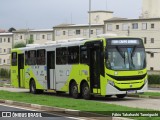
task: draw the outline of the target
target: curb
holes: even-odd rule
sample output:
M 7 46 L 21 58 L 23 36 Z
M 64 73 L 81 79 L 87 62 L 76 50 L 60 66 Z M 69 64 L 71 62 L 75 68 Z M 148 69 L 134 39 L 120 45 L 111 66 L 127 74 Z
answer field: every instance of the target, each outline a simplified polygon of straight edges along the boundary
M 112 117 L 105 115 L 88 112 L 84 112 L 79 110 L 66 109 L 64 108 L 54 107 L 42 105 L 37 104 L 33 104 L 21 102 L 9 100 L 6 100 L 0 99 L 0 103 L 11 105 L 19 106 L 23 107 L 27 107 L 40 110 L 41 111 L 47 111 L 49 113 L 60 113 L 68 115 L 72 115 L 72 117 L 88 117 L 92 119 L 105 120 L 132 120 L 132 119 L 120 117 Z
M 131 95 L 133 94 L 129 94 L 126 96 L 130 97 L 143 98 L 158 99 L 160 99 L 160 96 L 154 96 L 142 95 L 133 95 L 135 94 Z

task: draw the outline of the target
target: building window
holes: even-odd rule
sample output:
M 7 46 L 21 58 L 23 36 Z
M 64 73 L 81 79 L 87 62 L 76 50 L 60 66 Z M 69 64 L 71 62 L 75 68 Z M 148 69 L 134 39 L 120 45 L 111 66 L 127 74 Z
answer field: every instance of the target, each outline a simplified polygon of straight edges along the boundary
M 116 29 L 119 30 L 119 25 L 116 25 Z
M 51 34 L 47 34 L 47 40 L 51 40 Z
M 83 35 L 86 36 L 87 36 L 88 30 L 86 29 L 83 30 Z
M 20 39 L 22 39 L 23 38 L 21 34 Z
M 6 51 L 6 49 L 4 49 L 4 54 Z
M 8 38 L 8 43 L 10 43 L 10 38 Z
M 5 63 L 5 58 L 3 61 L 4 65 Z
M 126 30 L 124 31 L 128 30 L 128 26 L 129 28 L 128 24 L 123 24 L 122 26 L 122 30 Z
M 93 34 L 95 32 L 92 30 L 91 29 L 90 34 Z
M 38 34 L 36 34 L 36 40 L 40 40 L 40 35 Z
M 112 31 L 112 24 L 107 24 L 107 31 Z
M 10 64 L 10 59 L 7 59 L 7 64 Z
M 132 25 L 132 29 L 138 29 L 138 23 L 133 23 Z
M 150 67 L 150 70 L 153 71 L 154 69 L 154 67 Z
M 76 30 L 76 35 L 80 35 L 80 30 Z
M 63 35 L 66 35 L 66 31 L 63 31 Z
M 45 39 L 45 35 L 42 35 L 42 39 Z
M 68 30 L 68 35 L 71 36 L 73 35 L 74 31 L 72 30 Z
M 154 38 L 151 38 L 151 43 L 154 43 Z
M 152 28 L 154 28 L 154 24 L 152 22 L 151 27 Z
M 2 43 L 2 38 L 0 38 L 0 43 Z
M 96 35 L 102 34 L 103 33 L 102 29 L 96 29 Z
M 4 37 L 4 42 L 6 42 L 6 39 Z
M 151 53 L 150 56 L 152 58 L 154 58 L 154 53 Z
M 56 36 L 60 36 L 61 35 L 61 31 L 60 30 L 56 30 Z
M 147 44 L 147 39 L 148 38 L 144 37 L 144 44 Z
M 142 23 L 142 30 L 146 30 L 147 28 L 147 23 Z
M 11 52 L 11 48 L 7 48 L 7 54 L 10 54 Z

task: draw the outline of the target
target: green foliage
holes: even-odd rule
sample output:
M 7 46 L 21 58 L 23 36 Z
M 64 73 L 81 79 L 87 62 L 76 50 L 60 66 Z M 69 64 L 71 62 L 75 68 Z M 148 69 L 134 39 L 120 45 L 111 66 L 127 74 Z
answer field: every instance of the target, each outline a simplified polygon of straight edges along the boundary
M 148 83 L 151 84 L 160 84 L 160 75 L 148 75 Z
M 3 78 L 10 78 L 10 70 L 2 68 L 0 70 L 0 77 Z
M 31 38 L 27 40 L 27 44 L 33 44 L 34 42 L 35 41 Z
M 27 47 L 25 46 L 27 45 L 23 42 L 19 42 L 15 44 L 14 47 L 15 48 Z

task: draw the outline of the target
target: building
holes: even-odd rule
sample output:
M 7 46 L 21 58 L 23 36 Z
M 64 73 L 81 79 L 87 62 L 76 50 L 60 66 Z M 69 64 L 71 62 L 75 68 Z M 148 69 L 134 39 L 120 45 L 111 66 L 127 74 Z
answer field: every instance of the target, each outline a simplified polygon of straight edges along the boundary
M 159 71 L 160 69 L 160 63 L 158 60 L 160 57 L 160 18 L 152 18 L 138 19 L 134 19 L 116 18 L 111 18 L 113 19 L 105 20 L 104 23 L 105 29 L 105 33 L 116 33 L 117 35 L 124 36 L 128 36 L 139 37 L 143 39 L 146 50 L 148 54 L 147 55 L 147 69 L 150 70 L 154 70 Z
M 0 45 L 1 43 L 0 50 L 0 68 L 5 68 L 9 69 L 10 67 L 10 56 L 12 45 L 13 37 L 13 33 L 0 33 Z
M 53 27 L 55 33 L 54 36 L 54 40 L 60 40 L 74 38 L 89 38 L 89 25 L 87 24 L 63 24 Z M 102 24 L 91 24 L 91 32 L 90 30 L 91 37 L 95 37 L 96 35 L 101 34 L 104 32 L 104 25 Z
M 34 30 L 29 30 L 29 34 L 31 40 L 32 38 L 34 42 L 34 44 L 43 44 L 50 41 L 53 41 L 53 36 L 54 32 L 53 29 L 36 29 Z
M 160 16 L 160 9 L 159 8 L 160 4 L 160 0 L 143 0 L 142 7 L 142 13 L 141 18 L 159 18 Z

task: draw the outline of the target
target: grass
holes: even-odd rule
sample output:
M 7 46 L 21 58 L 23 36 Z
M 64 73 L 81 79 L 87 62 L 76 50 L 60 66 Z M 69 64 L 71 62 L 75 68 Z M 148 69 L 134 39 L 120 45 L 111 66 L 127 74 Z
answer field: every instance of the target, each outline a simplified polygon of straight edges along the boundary
M 0 99 L 11 100 L 22 102 L 38 104 L 43 105 L 58 107 L 70 109 L 85 111 L 95 112 L 96 113 L 107 114 L 107 112 L 111 111 L 113 112 L 120 111 L 118 112 L 123 111 L 121 112 L 126 111 L 126 112 L 129 111 L 154 111 L 152 110 L 148 110 L 144 109 L 134 108 L 122 106 L 110 104 L 104 103 L 99 102 L 95 101 L 79 99 L 68 98 L 66 97 L 54 96 L 45 94 L 39 95 L 35 95 L 28 93 L 20 93 L 4 91 L 0 91 Z M 148 118 L 146 117 L 140 117 L 141 119 L 139 120 L 145 120 Z M 135 117 L 134 117 L 134 119 L 140 119 Z M 156 118 L 157 117 L 153 118 L 156 119 Z
M 160 92 L 146 92 L 142 94 L 139 95 L 150 96 L 159 96 L 160 98 Z

